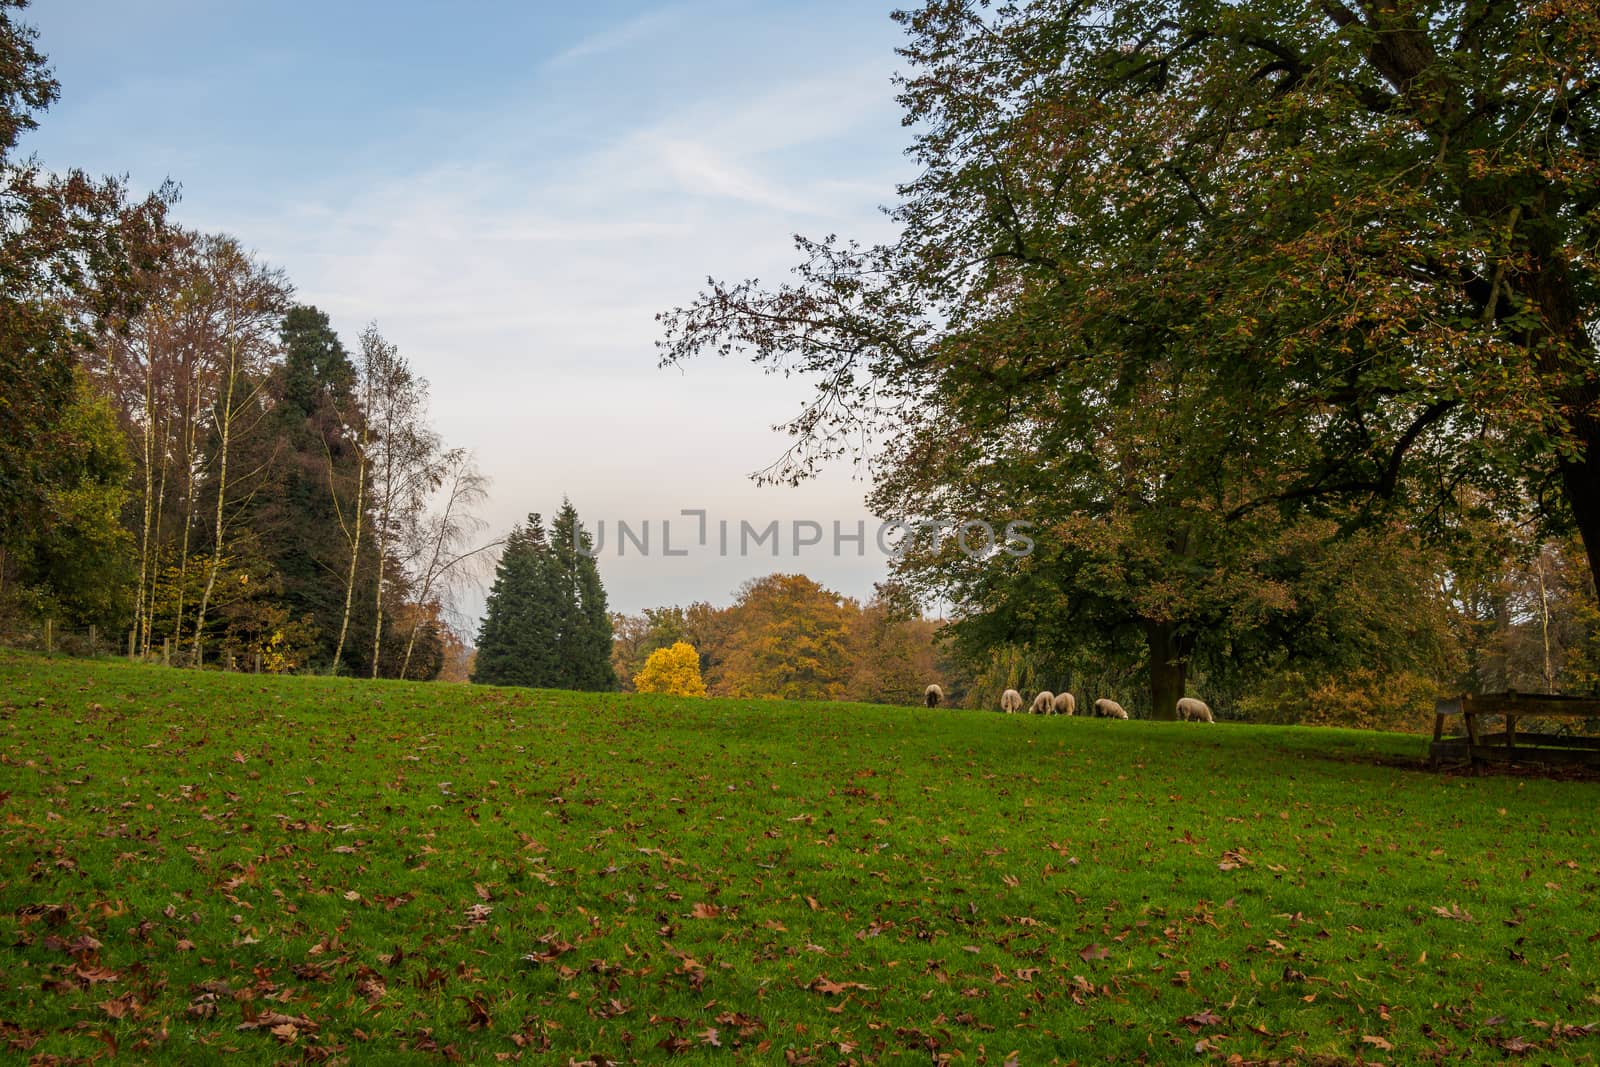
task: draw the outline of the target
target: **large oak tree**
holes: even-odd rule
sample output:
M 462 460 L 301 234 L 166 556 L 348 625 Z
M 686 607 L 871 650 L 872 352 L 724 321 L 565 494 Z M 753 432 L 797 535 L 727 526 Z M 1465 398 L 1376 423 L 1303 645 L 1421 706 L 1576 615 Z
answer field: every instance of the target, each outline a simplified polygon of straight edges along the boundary
M 1010 504 L 1060 497 L 1112 501 L 1158 501 L 1173 516 L 1198 503 L 1220 566 L 1263 536 L 1291 544 L 1299 517 L 1351 529 L 1396 511 L 1415 527 L 1449 528 L 1464 484 L 1542 500 L 1551 523 L 1575 525 L 1593 563 L 1600 554 L 1600 383 L 1595 332 L 1600 226 L 1600 16 L 1590 4 L 1471 2 L 1022 3 L 935 0 L 899 17 L 909 32 L 901 97 L 921 174 L 900 189 L 900 238 L 881 248 L 806 241 L 797 285 L 713 284 L 692 306 L 666 315 L 665 359 L 736 349 L 815 378 L 817 398 L 791 425 L 798 443 L 768 474 L 798 478 L 878 430 L 889 462 L 877 501 L 889 514 L 929 514 L 945 486 L 960 503 L 983 499 L 986 478 Z M 1192 522 L 1166 522 L 1143 536 L 1182 555 Z M 1138 411 L 1107 455 L 1107 411 Z M 1130 468 L 1122 459 L 1129 442 L 1160 459 Z M 1007 456 L 1006 428 L 1028 441 L 1024 456 Z M 1158 714 L 1174 697 L 1156 692 Z

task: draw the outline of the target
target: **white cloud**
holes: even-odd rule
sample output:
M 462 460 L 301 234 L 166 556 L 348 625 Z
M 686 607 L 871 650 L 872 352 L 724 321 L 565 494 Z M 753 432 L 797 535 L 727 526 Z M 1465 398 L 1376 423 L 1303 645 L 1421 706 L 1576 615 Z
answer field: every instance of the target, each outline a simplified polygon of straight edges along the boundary
M 674 6 L 643 14 L 618 25 L 588 36 L 549 59 L 545 65 L 549 68 L 560 68 L 610 53 L 624 50 L 648 42 L 684 21 L 690 15 L 687 8 Z

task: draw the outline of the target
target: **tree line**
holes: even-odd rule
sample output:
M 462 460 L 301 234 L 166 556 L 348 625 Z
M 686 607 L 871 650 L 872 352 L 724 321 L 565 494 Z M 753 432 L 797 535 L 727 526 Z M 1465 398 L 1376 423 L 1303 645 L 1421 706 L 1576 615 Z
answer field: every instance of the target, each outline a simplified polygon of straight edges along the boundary
M 683 641 L 699 654 L 699 674 L 709 696 L 854 701 L 893 704 L 916 704 L 928 683 L 943 679 L 950 667 L 935 640 L 940 623 L 922 617 L 919 609 L 891 586 L 881 585 L 865 604 L 839 594 L 800 574 L 774 574 L 744 582 L 730 606 L 719 608 L 705 601 L 647 609 L 636 615 L 614 614 L 611 659 L 619 684 L 627 691 L 653 652 Z
M 168 218 L 177 194 L 171 186 L 134 201 L 120 181 L 49 173 L 14 149 L 59 93 L 32 30 L 14 19 L 22 0 L 0 0 L 0 368 L 6 378 L 0 412 L 0 613 L 131 633 L 134 651 L 186 664 L 257 660 L 268 670 L 316 669 L 372 676 L 431 678 L 464 654 L 446 619 L 451 593 L 481 557 L 486 481 L 467 452 L 447 447 L 428 422 L 428 383 L 372 324 L 349 353 L 323 311 L 294 301 L 291 282 L 230 236 L 192 232 Z

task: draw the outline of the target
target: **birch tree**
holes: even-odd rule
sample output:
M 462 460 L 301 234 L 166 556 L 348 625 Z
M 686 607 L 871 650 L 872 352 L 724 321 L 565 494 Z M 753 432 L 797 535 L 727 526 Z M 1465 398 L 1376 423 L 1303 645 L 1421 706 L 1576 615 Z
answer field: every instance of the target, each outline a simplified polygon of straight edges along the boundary
M 372 359 L 364 369 L 368 377 L 366 419 L 371 431 L 369 439 L 373 544 L 379 567 L 374 597 L 371 677 L 378 677 L 384 628 L 385 599 L 391 585 L 405 576 L 401 567 L 408 531 L 414 528 L 430 494 L 439 486 L 443 473 L 440 436 L 427 425 L 428 381 L 416 374 L 395 346 L 380 340 L 371 349 Z M 364 343 L 363 357 L 369 353 Z
M 211 554 L 196 614 L 192 652 L 193 665 L 201 665 L 207 612 L 226 551 L 230 453 L 235 432 L 242 420 L 262 418 L 260 399 L 266 379 L 265 368 L 276 348 L 278 326 L 291 290 L 282 273 L 257 263 L 232 237 L 210 236 L 202 239 L 202 254 L 210 279 L 210 291 L 218 317 L 219 330 L 215 350 L 220 382 L 211 410 L 211 429 L 216 448 L 211 458 L 214 499 Z
M 465 449 L 452 449 L 439 458 L 440 480 L 431 508 L 411 530 L 410 572 L 413 598 L 421 607 L 436 599 L 446 599 L 464 582 L 484 573 L 481 563 L 488 558 L 487 553 L 500 544 L 499 540 L 473 545 L 488 527 L 477 511 L 487 500 L 488 479 L 477 468 L 473 455 Z M 399 677 L 407 678 L 419 633 L 427 616 L 419 611 L 413 615 Z

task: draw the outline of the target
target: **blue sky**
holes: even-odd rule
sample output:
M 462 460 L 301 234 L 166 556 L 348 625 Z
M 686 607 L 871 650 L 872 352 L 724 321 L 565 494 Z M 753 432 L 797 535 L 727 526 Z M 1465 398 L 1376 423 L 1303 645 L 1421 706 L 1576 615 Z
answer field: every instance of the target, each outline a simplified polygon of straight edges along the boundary
M 683 371 L 655 369 L 655 312 L 690 299 L 707 275 L 780 281 L 793 263 L 793 233 L 883 239 L 895 183 L 911 176 L 891 80 L 900 36 L 887 3 L 710 0 L 684 3 L 204 3 L 197 0 L 41 0 L 25 12 L 63 85 L 62 98 L 23 145 L 49 166 L 128 174 L 136 190 L 173 178 L 183 186 L 176 217 L 188 227 L 232 233 L 294 281 L 298 299 L 326 309 L 349 344 L 374 319 L 432 382 L 434 420 L 451 444 L 473 448 L 494 483 L 489 519 L 497 531 L 569 494 L 589 523 L 655 520 L 702 507 L 713 520 L 785 523 L 784 555 L 725 559 L 703 550 L 678 558 L 602 555 L 601 570 L 617 609 L 700 599 L 726 602 L 739 581 L 778 569 L 804 571 L 846 594 L 865 597 L 884 570 L 880 554 L 808 550 L 796 559 L 786 539 L 794 519 L 856 524 L 867 485 L 846 465 L 799 489 L 755 487 L 745 476 L 779 454 L 787 441 L 769 428 L 798 409 L 806 388 L 739 362 L 701 361 Z M 677 545 L 693 520 L 679 519 Z

